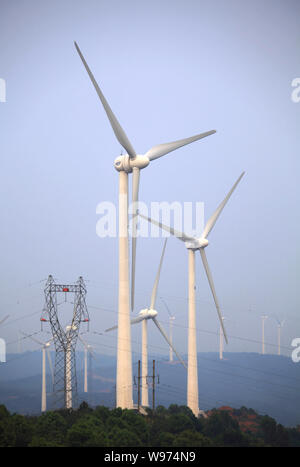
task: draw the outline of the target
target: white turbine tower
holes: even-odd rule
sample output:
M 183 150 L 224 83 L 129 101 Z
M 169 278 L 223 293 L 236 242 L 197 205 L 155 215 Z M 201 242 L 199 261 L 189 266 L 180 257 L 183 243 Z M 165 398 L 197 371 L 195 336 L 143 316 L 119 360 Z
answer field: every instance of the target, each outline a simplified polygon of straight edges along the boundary
M 223 330 L 221 325 L 220 324 L 219 337 L 219 356 L 220 360 L 223 360 L 224 341 L 224 335 Z M 222 319 L 223 323 L 225 321 L 225 317 L 223 316 L 222 315 Z
M 79 334 L 78 336 L 79 340 L 81 341 L 84 347 L 84 392 L 87 393 L 88 393 L 88 352 L 93 358 L 94 356 L 94 352 L 93 354 L 92 346 L 84 341 L 84 340 Z
M 166 238 L 163 248 L 158 270 L 152 291 L 151 299 L 149 308 L 142 309 L 137 317 L 131 320 L 131 324 L 142 323 L 142 393 L 142 406 L 146 407 L 149 406 L 148 389 L 147 381 L 148 371 L 148 330 L 147 328 L 148 320 L 152 320 L 164 338 L 175 353 L 182 364 L 185 368 L 186 366 L 184 362 L 176 350 L 173 344 L 168 337 L 166 333 L 157 319 L 158 312 L 156 311 L 155 307 L 157 295 L 157 291 L 160 277 L 160 274 L 164 256 L 167 240 Z M 107 329 L 106 332 L 110 331 L 117 328 L 119 326 L 114 326 L 114 327 Z
M 75 46 L 99 97 L 118 141 L 127 153 L 116 158 L 114 164 L 115 169 L 119 172 L 119 248 L 118 317 L 117 369 L 116 384 L 116 407 L 133 408 L 132 385 L 132 369 L 131 346 L 130 315 L 129 274 L 128 216 L 128 174 L 133 172 L 132 195 L 133 208 L 132 231 L 132 253 L 131 276 L 131 307 L 133 311 L 134 305 L 135 273 L 137 216 L 140 170 L 148 166 L 150 162 L 163 156 L 183 146 L 215 133 L 214 130 L 176 141 L 154 146 L 143 155 L 137 154 L 105 98 L 79 48 L 75 41 Z
M 0 361 L 1 363 L 5 363 L 6 361 L 6 344 L 5 340 L 0 338 Z M 0 325 L 1 325 L 8 319 L 9 315 L 6 315 L 5 317 L 0 320 Z
M 49 352 L 49 348 L 53 340 L 53 338 L 52 338 L 48 341 L 44 343 L 37 339 L 33 337 L 22 332 L 22 334 L 36 343 L 42 347 L 42 385 L 41 408 L 41 412 L 45 412 L 47 408 L 46 397 L 46 355 L 47 353 L 48 362 L 51 374 L 52 380 L 52 386 L 54 383 L 54 375 L 51 357 Z
M 167 310 L 169 317 L 169 338 L 172 345 L 173 341 L 173 323 L 175 319 L 175 316 L 171 314 L 170 310 L 167 304 L 163 298 L 161 296 L 160 298 L 161 300 L 164 304 Z M 173 362 L 173 350 L 171 345 L 169 348 L 169 361 L 172 362 Z
M 200 238 L 193 237 L 178 231 L 157 221 L 151 219 L 140 214 L 139 215 L 144 218 L 175 236 L 184 243 L 188 251 L 188 301 L 189 305 L 188 328 L 188 370 L 187 393 L 187 405 L 197 417 L 199 413 L 198 398 L 198 381 L 197 358 L 196 329 L 196 312 L 195 289 L 195 252 L 199 250 L 212 293 L 224 336 L 227 344 L 227 337 L 223 322 L 221 313 L 215 290 L 214 284 L 207 260 L 205 250 L 209 243 L 207 238 L 222 211 L 233 192 L 243 176 L 244 171 L 238 179 L 226 197 L 207 222 Z
M 262 318 L 262 355 L 266 354 L 265 353 L 265 322 L 267 318 L 268 320 L 268 316 L 264 315 L 260 318 Z
M 277 320 L 277 334 L 278 350 L 278 355 L 281 355 L 281 330 L 285 322 L 285 320 L 281 321 Z

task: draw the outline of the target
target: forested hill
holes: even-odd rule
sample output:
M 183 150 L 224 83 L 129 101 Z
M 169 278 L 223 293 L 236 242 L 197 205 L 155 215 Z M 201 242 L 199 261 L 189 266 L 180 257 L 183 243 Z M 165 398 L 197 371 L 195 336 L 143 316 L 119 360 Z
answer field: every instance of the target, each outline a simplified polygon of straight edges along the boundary
M 78 410 L 64 410 L 46 413 L 39 416 L 10 415 L 4 406 L 0 406 L 0 446 L 45 447 L 57 446 L 80 447 L 160 447 L 172 448 L 225 446 L 238 447 L 273 446 L 277 447 L 300 446 L 300 429 L 292 428 L 287 429 L 268 416 L 260 416 L 253 411 L 245 408 L 237 410 L 226 408 L 222 410 L 212 410 L 204 417 L 196 418 L 187 407 L 172 405 L 167 409 L 159 405 L 154 413 L 149 409 L 147 415 L 142 415 L 132 410 L 110 409 L 100 406 L 95 409 L 90 409 L 86 403 L 82 403 Z
M 299 396 L 300 378 L 300 364 L 293 363 L 291 358 L 274 355 L 263 355 L 252 353 L 224 353 L 224 360 L 220 361 L 217 353 L 198 353 L 199 401 L 200 408 L 207 411 L 214 407 L 228 406 L 233 407 L 249 406 L 262 415 L 267 414 L 285 426 L 295 426 L 300 424 L 300 400 Z M 25 414 L 39 413 L 41 404 L 41 352 L 27 352 L 19 355 L 7 355 L 8 362 L 0 365 L 0 403 L 5 404 L 10 411 Z M 115 358 L 97 354 L 89 370 L 89 394 L 83 394 L 83 353 L 77 353 L 77 366 L 79 401 L 86 400 L 91 406 L 102 405 L 113 408 L 115 404 Z M 186 405 L 186 371 L 176 360 L 172 364 L 160 356 L 152 356 L 148 359 L 156 358 L 156 368 L 160 383 L 156 385 L 156 405 L 162 405 L 167 407 L 171 404 Z M 52 387 L 49 373 L 47 379 L 48 391 L 47 404 L 51 408 L 52 399 L 51 395 Z M 137 376 L 138 368 L 137 361 L 133 362 L 133 375 Z M 137 402 L 137 387 L 133 385 L 134 398 Z M 152 404 L 152 391 L 150 391 L 150 404 Z

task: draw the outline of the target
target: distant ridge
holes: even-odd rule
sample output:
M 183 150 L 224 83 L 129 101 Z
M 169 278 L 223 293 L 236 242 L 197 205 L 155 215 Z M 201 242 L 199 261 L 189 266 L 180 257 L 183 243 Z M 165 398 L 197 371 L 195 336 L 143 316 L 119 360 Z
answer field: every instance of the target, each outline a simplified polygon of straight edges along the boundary
M 293 426 L 300 425 L 300 400 L 299 396 L 300 378 L 300 364 L 295 364 L 289 357 L 273 355 L 262 355 L 254 353 L 224 353 L 224 360 L 220 361 L 217 353 L 198 353 L 199 391 L 199 403 L 200 409 L 207 411 L 217 407 L 246 407 L 254 409 L 257 413 L 262 415 L 267 414 L 286 426 Z M 5 404 L 11 412 L 24 413 L 39 413 L 41 398 L 41 352 L 37 351 L 7 356 L 7 364 L 0 364 L 0 403 Z M 93 377 L 90 381 L 92 394 L 83 394 L 83 354 L 78 352 L 77 359 L 78 363 L 77 368 L 78 379 L 79 401 L 85 400 L 92 405 L 105 405 L 112 408 L 115 403 L 115 357 L 96 354 L 96 358 L 93 363 Z M 175 361 L 171 364 L 166 357 L 158 356 L 149 356 L 156 359 L 160 383 L 156 388 L 156 405 L 168 406 L 173 403 L 181 405 L 186 405 L 186 370 Z M 137 375 L 137 362 L 133 361 L 133 375 Z M 50 377 L 48 379 L 48 393 L 51 393 Z M 137 388 L 134 386 L 134 397 L 137 402 Z M 52 397 L 48 396 L 49 405 Z

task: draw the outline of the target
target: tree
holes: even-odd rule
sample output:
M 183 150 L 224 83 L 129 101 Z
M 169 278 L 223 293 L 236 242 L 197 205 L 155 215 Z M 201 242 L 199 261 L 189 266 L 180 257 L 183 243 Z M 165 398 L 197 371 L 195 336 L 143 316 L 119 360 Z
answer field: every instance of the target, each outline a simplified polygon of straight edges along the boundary
M 233 419 L 227 412 L 223 411 L 214 411 L 208 418 L 205 422 L 204 429 L 204 434 L 209 437 L 214 438 L 219 435 L 223 435 L 227 430 L 239 431 L 240 430 L 238 422 Z
M 184 431 L 188 430 L 192 430 L 194 429 L 194 425 L 192 421 L 188 416 L 181 413 L 176 413 L 169 416 L 168 421 L 168 431 L 173 434 L 178 434 Z
M 6 407 L 2 404 L 1 406 L 0 404 L 0 420 L 2 420 L 9 417 L 10 415 L 10 414 Z
M 117 426 L 114 426 L 112 430 L 110 432 L 108 436 L 109 438 L 109 446 L 116 447 L 138 447 L 143 445 L 141 441 L 137 435 L 133 432 L 128 429 L 121 429 Z
M 73 447 L 103 447 L 107 446 L 108 442 L 107 437 L 105 431 L 104 425 L 101 420 L 93 416 L 85 416 L 84 418 L 80 419 L 68 430 L 67 435 L 67 442 L 68 446 Z
M 10 421 L 10 418 L 6 418 L 5 420 L 0 420 L 0 447 L 11 447 L 15 446 L 16 436 L 14 432 L 13 426 Z
M 133 431 L 139 438 L 143 443 L 145 445 L 147 445 L 149 440 L 149 429 L 144 416 L 134 412 L 135 411 L 124 410 L 122 416 L 122 420 L 125 421 L 131 431 Z
M 32 423 L 30 422 L 28 418 L 25 417 L 20 415 L 14 414 L 10 419 L 11 429 L 13 430 L 15 437 L 15 446 L 18 447 L 27 447 L 31 440 L 32 439 L 33 431 Z
M 44 414 L 37 418 L 37 422 L 35 425 L 35 435 L 39 437 L 47 439 L 48 443 L 50 441 L 55 445 L 63 445 L 67 429 L 67 422 L 60 413 L 56 412 L 48 412 Z
M 100 418 L 103 422 L 104 424 L 110 416 L 110 411 L 108 407 L 102 406 L 97 406 L 95 410 L 94 411 L 95 416 Z
M 175 447 L 208 447 L 212 446 L 212 441 L 207 437 L 206 437 L 200 433 L 190 430 L 185 430 L 179 434 L 174 438 L 172 446 Z

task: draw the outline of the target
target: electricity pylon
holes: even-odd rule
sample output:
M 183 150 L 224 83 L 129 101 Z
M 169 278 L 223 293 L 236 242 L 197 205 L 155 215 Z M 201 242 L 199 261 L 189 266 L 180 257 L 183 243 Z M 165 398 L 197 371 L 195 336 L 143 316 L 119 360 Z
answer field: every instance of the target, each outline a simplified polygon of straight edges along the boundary
M 48 278 L 44 291 L 45 293 L 45 305 L 41 322 L 50 322 L 55 350 L 54 392 L 55 400 L 55 405 L 58 407 L 62 405 L 68 409 L 72 408 L 77 395 L 77 389 L 76 366 L 75 351 L 81 322 L 89 322 L 89 317 L 87 307 L 85 302 L 86 290 L 83 278 L 79 277 L 78 281 L 74 284 L 69 285 L 61 284 L 56 284 L 51 274 Z M 60 293 L 73 293 L 74 295 L 72 323 L 64 329 L 59 321 L 57 295 Z

